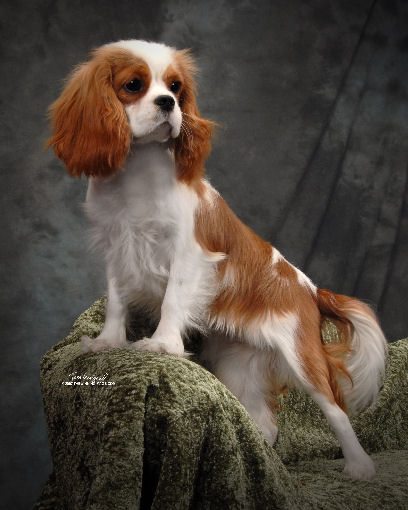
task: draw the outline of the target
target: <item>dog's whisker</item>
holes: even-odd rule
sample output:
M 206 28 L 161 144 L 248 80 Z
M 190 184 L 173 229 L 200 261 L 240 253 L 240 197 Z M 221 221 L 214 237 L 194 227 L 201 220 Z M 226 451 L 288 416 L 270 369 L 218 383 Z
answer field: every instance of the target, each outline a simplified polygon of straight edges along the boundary
M 188 140 L 188 147 L 190 151 L 192 151 L 194 146 L 194 136 L 193 131 L 190 126 L 187 120 L 183 119 L 182 121 L 181 128 L 183 135 L 185 134 L 185 135 Z

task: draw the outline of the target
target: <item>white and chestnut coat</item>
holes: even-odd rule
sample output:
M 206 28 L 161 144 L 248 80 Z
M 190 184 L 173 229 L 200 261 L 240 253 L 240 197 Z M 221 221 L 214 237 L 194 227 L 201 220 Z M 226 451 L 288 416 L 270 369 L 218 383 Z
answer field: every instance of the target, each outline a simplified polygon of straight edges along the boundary
M 359 444 L 346 413 L 359 411 L 376 399 L 384 372 L 386 341 L 374 313 L 359 300 L 316 288 L 309 278 L 285 260 L 278 250 L 260 238 L 237 218 L 217 192 L 203 177 L 205 160 L 209 153 L 213 122 L 201 118 L 196 104 L 193 61 L 187 50 L 179 51 L 161 44 L 131 40 L 105 45 L 94 51 L 91 59 L 74 70 L 61 95 L 50 108 L 53 132 L 49 142 L 72 176 L 89 177 L 86 211 L 93 225 L 93 242 L 104 254 L 107 269 L 108 295 L 105 324 L 98 338 L 82 337 L 82 347 L 85 352 L 124 347 L 184 356 L 183 334 L 191 328 L 200 328 L 206 336 L 203 355 L 215 374 L 239 398 L 271 444 L 276 440 L 277 428 L 273 413 L 273 396 L 287 386 L 303 387 L 318 403 L 337 436 L 345 456 L 345 470 L 352 478 L 371 478 L 376 473 L 372 461 Z M 135 303 L 145 305 L 158 317 L 158 326 L 152 337 L 128 344 L 125 329 L 128 306 Z M 324 346 L 321 338 L 321 313 L 333 318 L 339 326 L 340 342 Z

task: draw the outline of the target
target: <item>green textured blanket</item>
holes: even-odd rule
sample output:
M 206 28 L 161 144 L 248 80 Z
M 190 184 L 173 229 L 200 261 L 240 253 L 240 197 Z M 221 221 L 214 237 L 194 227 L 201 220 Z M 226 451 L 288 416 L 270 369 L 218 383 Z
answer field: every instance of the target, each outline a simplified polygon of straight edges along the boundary
M 103 324 L 105 300 L 102 298 L 80 316 L 68 337 L 55 346 L 44 356 L 41 366 L 41 384 L 54 469 L 35 508 L 40 509 L 136 509 L 140 508 L 169 509 L 309 509 L 408 509 L 408 339 L 391 344 L 386 378 L 378 402 L 353 419 L 352 424 L 364 448 L 372 455 L 377 467 L 377 477 L 371 481 L 354 481 L 342 474 L 343 461 L 338 443 L 317 406 L 306 395 L 293 391 L 280 399 L 278 442 L 273 448 L 266 443 L 257 427 L 242 406 L 214 376 L 192 361 L 169 356 L 131 350 L 114 350 L 88 355 L 81 354 L 79 340 L 82 334 L 97 336 Z M 136 339 L 149 334 L 151 328 L 141 314 L 133 326 Z M 325 337 L 335 334 L 329 324 L 325 326 Z

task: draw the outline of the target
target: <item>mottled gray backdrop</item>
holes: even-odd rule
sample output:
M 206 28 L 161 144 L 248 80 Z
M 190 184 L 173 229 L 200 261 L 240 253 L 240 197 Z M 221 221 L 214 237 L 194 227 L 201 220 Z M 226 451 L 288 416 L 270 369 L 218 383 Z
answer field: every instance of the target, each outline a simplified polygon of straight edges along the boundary
M 1 154 L 2 210 L 0 217 L 2 366 L 1 375 L 2 444 L 1 503 L 7 509 L 30 508 L 51 468 L 39 386 L 39 362 L 42 354 L 67 333 L 75 317 L 105 290 L 100 260 L 86 249 L 86 225 L 80 205 L 84 198 L 87 181 L 70 179 L 51 151 L 42 151 L 48 134 L 45 110 L 60 92 L 63 77 L 95 46 L 122 38 L 145 38 L 192 49 L 202 70 L 199 80 L 201 112 L 221 124 L 207 168 L 212 182 L 243 220 L 276 245 L 288 259 L 306 271 L 319 286 L 355 295 L 375 305 L 390 341 L 408 334 L 408 308 L 406 304 L 408 265 L 408 205 L 407 198 L 408 112 L 408 4 L 401 0 L 207 0 L 117 1 L 101 0 L 3 0 L 0 10 L 1 74 Z

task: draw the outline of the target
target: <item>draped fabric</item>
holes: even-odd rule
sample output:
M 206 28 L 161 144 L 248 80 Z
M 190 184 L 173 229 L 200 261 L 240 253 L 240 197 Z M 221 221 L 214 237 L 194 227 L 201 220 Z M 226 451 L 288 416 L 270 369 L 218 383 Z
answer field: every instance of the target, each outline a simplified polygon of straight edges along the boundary
M 85 356 L 81 351 L 79 340 L 83 332 L 92 336 L 100 332 L 104 319 L 105 299 L 99 299 L 77 319 L 69 335 L 44 355 L 41 364 L 41 385 L 53 463 L 53 471 L 35 506 L 35 510 L 126 509 L 306 509 L 406 509 L 408 465 L 408 340 L 400 340 L 390 346 L 385 380 L 377 402 L 353 418 L 352 424 L 363 446 L 376 463 L 377 475 L 370 481 L 356 481 L 342 474 L 344 463 L 337 439 L 317 405 L 301 391 L 290 391 L 288 395 L 279 397 L 276 413 L 279 426 L 278 438 L 274 448 L 266 442 L 258 428 L 242 406 L 222 383 L 196 363 L 182 358 L 120 348 Z M 132 328 L 135 339 L 153 330 L 151 322 L 141 310 L 135 311 Z M 325 323 L 322 333 L 326 342 L 338 340 L 334 324 Z
M 391 341 L 407 330 L 404 309 L 408 278 L 408 88 L 408 4 L 403 2 L 373 1 L 370 6 L 346 68 L 339 80 L 337 90 L 318 137 L 310 147 L 310 155 L 306 165 L 298 170 L 296 187 L 283 212 L 281 223 L 274 236 L 278 245 L 296 254 L 296 262 L 320 284 L 367 300 L 377 307 L 384 327 Z
M 217 89 L 229 99 L 227 110 L 211 111 L 212 102 L 206 104 L 208 69 L 201 80 L 205 106 L 226 129 L 220 131 L 213 157 L 207 166 L 210 175 L 239 216 L 278 248 L 286 258 L 306 272 L 318 286 L 361 298 L 377 309 L 388 339 L 392 341 L 404 335 L 408 327 L 404 304 L 408 283 L 408 143 L 408 5 L 406 1 L 367 0 L 354 2 L 286 2 L 275 2 L 268 8 L 264 4 L 257 13 L 250 11 L 235 15 L 241 26 L 253 27 L 243 31 L 237 47 L 233 29 L 228 25 L 221 57 L 213 56 L 222 69 L 222 60 L 231 57 L 223 76 L 227 84 L 217 83 Z M 259 32 L 268 36 L 254 41 L 255 25 Z M 233 38 L 234 46 L 228 44 L 227 37 Z M 237 70 L 230 78 L 231 66 Z

